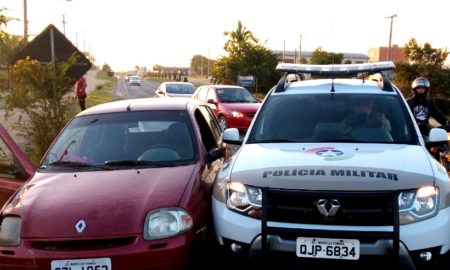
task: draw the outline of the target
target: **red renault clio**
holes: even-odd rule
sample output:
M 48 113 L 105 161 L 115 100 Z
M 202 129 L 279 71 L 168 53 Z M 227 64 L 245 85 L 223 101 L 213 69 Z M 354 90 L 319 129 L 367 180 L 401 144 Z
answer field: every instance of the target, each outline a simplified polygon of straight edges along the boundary
M 211 188 L 216 175 L 228 152 L 222 142 L 222 131 L 210 108 L 191 99 L 147 99 L 127 100 L 98 105 L 82 112 L 69 122 L 48 150 L 34 176 L 9 200 L 0 213 L 0 269 L 94 270 L 182 269 L 188 265 L 197 244 L 203 240 L 211 220 L 210 213 Z

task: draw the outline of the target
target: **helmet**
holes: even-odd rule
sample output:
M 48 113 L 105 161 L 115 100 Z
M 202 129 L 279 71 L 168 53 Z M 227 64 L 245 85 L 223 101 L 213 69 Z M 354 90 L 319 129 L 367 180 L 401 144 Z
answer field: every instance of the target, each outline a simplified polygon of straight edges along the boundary
M 412 89 L 414 90 L 418 87 L 424 87 L 427 91 L 430 87 L 430 84 L 428 80 L 427 79 L 423 77 L 419 77 L 414 80 L 412 84 Z

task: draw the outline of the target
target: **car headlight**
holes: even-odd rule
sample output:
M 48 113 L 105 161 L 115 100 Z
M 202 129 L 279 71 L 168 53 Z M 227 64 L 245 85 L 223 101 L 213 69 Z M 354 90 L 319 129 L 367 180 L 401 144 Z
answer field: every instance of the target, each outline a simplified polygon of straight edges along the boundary
M 415 222 L 429 218 L 433 216 L 437 213 L 438 209 L 439 195 L 439 191 L 438 187 L 432 186 L 427 186 L 412 190 L 404 191 L 399 194 L 398 200 L 399 206 L 400 224 L 407 224 Z
M 144 226 L 144 239 L 149 240 L 159 239 L 164 238 L 170 237 L 181 234 L 187 231 L 192 228 L 193 224 L 193 220 L 191 216 L 184 210 L 179 208 L 164 208 L 150 211 L 146 218 Z
M 0 246 L 18 246 L 20 243 L 21 218 L 17 217 L 8 216 L 3 218 L 3 219 L 0 223 Z
M 232 117 L 236 118 L 240 118 L 244 117 L 244 114 L 242 112 L 236 111 L 229 111 L 229 113 Z
M 227 189 L 227 206 L 231 209 L 244 214 L 257 218 L 261 218 L 262 210 L 262 192 L 260 188 L 245 185 L 241 183 L 237 182 L 229 182 Z

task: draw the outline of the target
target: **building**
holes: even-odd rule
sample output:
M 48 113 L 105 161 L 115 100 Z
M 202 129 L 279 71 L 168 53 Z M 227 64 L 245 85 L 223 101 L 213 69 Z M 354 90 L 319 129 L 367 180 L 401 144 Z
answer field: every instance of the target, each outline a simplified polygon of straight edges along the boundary
M 369 60 L 370 62 L 387 61 L 388 61 L 388 54 L 389 48 L 387 47 L 377 47 L 373 48 L 370 48 L 368 52 Z M 389 60 L 394 62 L 408 61 L 407 57 L 404 54 L 404 48 L 397 45 L 393 45 L 391 48 L 391 56 Z
M 284 51 L 274 50 L 271 51 L 281 59 L 281 62 L 288 63 L 299 63 L 299 56 L 298 51 Z M 369 62 L 369 58 L 366 54 L 358 53 L 343 53 L 343 62 L 341 63 L 354 64 L 361 63 L 365 63 Z M 308 63 L 310 63 L 311 57 L 313 53 L 314 52 L 308 51 L 302 51 L 301 54 L 302 62 L 306 59 Z

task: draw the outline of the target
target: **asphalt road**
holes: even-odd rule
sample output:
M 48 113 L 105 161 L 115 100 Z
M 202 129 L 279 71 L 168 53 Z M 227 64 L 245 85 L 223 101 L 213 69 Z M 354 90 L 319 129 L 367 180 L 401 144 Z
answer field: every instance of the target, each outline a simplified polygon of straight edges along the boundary
M 113 100 L 123 99 L 127 99 L 144 98 L 154 97 L 155 91 L 158 87 L 159 83 L 152 81 L 141 79 L 141 86 L 131 86 L 123 79 L 119 79 L 117 82 L 116 87 L 113 92 Z

